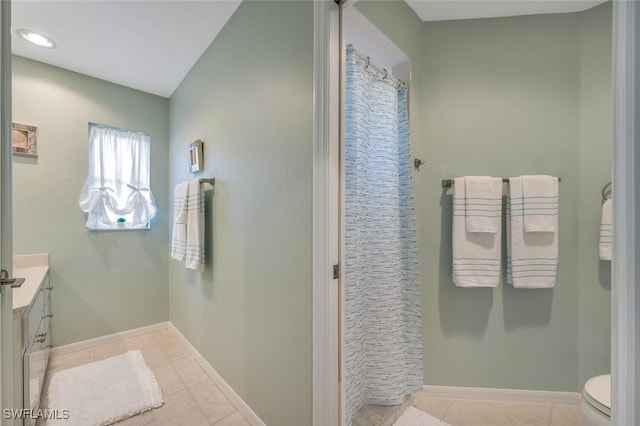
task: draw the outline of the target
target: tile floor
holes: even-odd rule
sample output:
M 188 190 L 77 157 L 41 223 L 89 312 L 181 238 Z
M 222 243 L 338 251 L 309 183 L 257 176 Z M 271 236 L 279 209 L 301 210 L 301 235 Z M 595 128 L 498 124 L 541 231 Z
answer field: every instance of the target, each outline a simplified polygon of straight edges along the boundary
M 166 402 L 162 407 L 119 422 L 117 426 L 155 425 L 162 426 L 200 426 L 248 426 L 248 423 L 201 368 L 193 357 L 167 328 L 91 348 L 51 357 L 42 397 L 42 409 L 47 407 L 48 397 L 46 391 L 49 379 L 54 372 L 117 355 L 133 349 L 139 349 L 158 380 Z M 479 401 L 437 399 L 418 393 L 404 402 L 401 406 L 388 407 L 376 406 L 365 406 L 354 417 L 353 426 L 391 426 L 404 409 L 410 404 L 445 421 L 453 426 L 524 426 L 585 426 L 578 408 L 574 406 L 506 403 Z
M 408 397 L 403 404 L 391 406 L 371 405 L 364 405 L 353 417 L 352 422 L 352 426 L 391 426 L 402 413 L 411 403 L 412 398 Z
M 577 406 L 530 404 L 508 403 L 482 401 L 435 399 L 419 393 L 413 396 L 412 401 L 407 401 L 401 406 L 388 407 L 374 406 L 366 406 L 357 413 L 353 422 L 354 426 L 391 426 L 407 406 L 411 403 L 417 408 L 443 420 L 453 426 L 584 426 L 583 419 Z
M 119 422 L 117 426 L 155 425 L 177 426 L 181 425 L 196 426 L 249 426 L 247 422 L 198 364 L 195 359 L 168 329 L 165 329 L 58 356 L 51 356 L 41 401 L 42 408 L 47 407 L 48 397 L 46 392 L 49 380 L 54 372 L 117 355 L 133 349 L 140 349 L 147 363 L 154 373 L 161 388 L 165 401 L 163 406 Z

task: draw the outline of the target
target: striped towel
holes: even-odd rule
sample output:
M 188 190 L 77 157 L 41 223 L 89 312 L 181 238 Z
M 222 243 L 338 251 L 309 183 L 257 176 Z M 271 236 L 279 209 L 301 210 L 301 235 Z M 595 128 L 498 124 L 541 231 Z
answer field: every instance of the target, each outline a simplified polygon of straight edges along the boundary
M 172 235 L 171 258 L 175 259 L 179 261 L 184 261 L 186 257 L 186 220 L 187 198 L 188 182 L 183 182 L 176 185 L 174 189 L 174 219 Z
M 607 199 L 602 206 L 602 214 L 600 232 L 599 255 L 601 260 L 612 260 L 612 199 Z
M 464 179 L 464 207 L 466 230 L 468 232 L 477 232 L 496 233 L 498 226 L 498 216 L 501 216 L 501 211 L 496 212 L 496 196 L 501 200 L 502 188 L 502 183 L 501 179 L 483 176 L 466 176 Z M 460 206 L 456 206 L 460 211 Z
M 456 178 L 454 182 L 453 213 L 452 240 L 453 262 L 453 281 L 456 286 L 463 287 L 495 287 L 500 283 L 501 269 L 501 237 L 502 179 L 493 177 L 493 212 L 497 221 L 495 233 L 483 232 L 469 232 L 466 226 L 466 217 L 465 182 L 464 178 Z M 488 206 L 486 210 L 490 213 Z
M 559 187 L 557 177 L 545 175 L 535 175 L 531 176 L 521 176 L 522 180 L 522 205 L 514 206 L 513 211 L 515 213 L 522 210 L 525 232 L 556 232 L 558 223 L 558 195 Z
M 197 178 L 188 182 L 187 203 L 187 226 L 186 254 L 185 265 L 186 267 L 200 272 L 204 271 L 205 261 L 204 232 L 204 194 L 202 185 Z
M 174 192 L 174 221 L 172 243 L 172 258 L 185 262 L 185 267 L 201 272 L 204 271 L 205 261 L 204 234 L 204 195 L 199 179 L 195 179 L 176 186 Z
M 509 179 L 509 186 L 510 196 L 507 205 L 507 282 L 513 284 L 517 288 L 547 288 L 555 286 L 557 273 L 558 259 L 558 231 L 552 232 L 524 232 L 523 195 L 523 181 L 521 177 Z

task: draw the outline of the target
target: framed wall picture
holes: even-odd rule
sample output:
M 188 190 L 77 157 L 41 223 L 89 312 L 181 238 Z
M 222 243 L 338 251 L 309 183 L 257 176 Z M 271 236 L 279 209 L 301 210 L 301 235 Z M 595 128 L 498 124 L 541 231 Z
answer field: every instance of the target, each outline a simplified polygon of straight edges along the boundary
M 13 153 L 17 154 L 33 156 L 37 156 L 37 127 L 33 126 L 16 123 L 13 123 L 12 141 Z
M 197 140 L 189 145 L 189 162 L 190 160 L 189 169 L 192 174 L 193 173 L 201 171 L 203 168 L 203 143 L 201 140 Z

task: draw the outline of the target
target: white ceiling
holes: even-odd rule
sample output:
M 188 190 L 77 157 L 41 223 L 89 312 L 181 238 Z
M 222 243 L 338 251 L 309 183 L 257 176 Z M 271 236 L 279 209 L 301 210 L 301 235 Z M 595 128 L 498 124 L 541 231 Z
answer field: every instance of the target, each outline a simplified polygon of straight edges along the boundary
M 228 1 L 144 1 L 46 0 L 42 1 L 14 0 L 12 4 L 13 53 L 25 57 L 168 98 L 238 7 L 240 0 Z M 57 49 L 48 49 L 32 45 L 16 35 L 15 30 L 22 28 L 36 31 L 53 39 L 57 45 Z
M 14 34 L 11 48 L 15 54 L 164 97 L 170 96 L 232 15 L 242 0 L 151 0 L 12 0 L 12 26 L 14 30 L 22 28 L 39 32 L 53 39 L 57 45 L 57 49 L 47 49 L 31 45 Z M 604 2 L 604 0 L 428 0 L 406 0 L 422 20 L 426 21 L 569 12 L 584 10 Z
M 405 0 L 409 5 L 423 21 L 455 20 L 526 15 L 577 12 L 585 10 L 605 2 L 607 0 Z

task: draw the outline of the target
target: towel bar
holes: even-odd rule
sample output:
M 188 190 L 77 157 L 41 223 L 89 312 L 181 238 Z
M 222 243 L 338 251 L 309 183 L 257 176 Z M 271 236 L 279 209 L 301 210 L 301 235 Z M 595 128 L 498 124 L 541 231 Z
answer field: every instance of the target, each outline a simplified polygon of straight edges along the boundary
M 454 184 L 454 179 L 443 179 L 442 182 L 442 187 L 445 188 L 449 188 L 453 186 Z M 509 181 L 509 179 L 507 178 L 503 178 L 503 183 L 508 183 Z M 559 176 L 558 178 L 558 182 L 561 182 L 561 178 Z
M 212 185 L 215 185 L 215 178 L 202 178 L 198 180 L 200 181 L 198 182 L 203 183 L 208 183 Z

